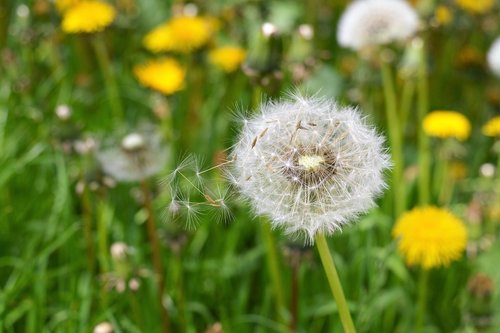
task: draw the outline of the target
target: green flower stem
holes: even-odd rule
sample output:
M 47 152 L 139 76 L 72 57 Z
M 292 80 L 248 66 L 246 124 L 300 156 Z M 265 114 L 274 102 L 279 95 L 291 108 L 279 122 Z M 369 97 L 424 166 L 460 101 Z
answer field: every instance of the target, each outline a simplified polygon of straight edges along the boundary
M 330 287 L 338 308 L 340 318 L 345 332 L 348 333 L 354 333 L 356 332 L 353 321 L 351 317 L 345 296 L 335 267 L 333 259 L 329 250 L 325 236 L 322 234 L 317 234 L 315 238 L 317 247 Z
M 278 314 L 279 321 L 283 324 L 287 323 L 284 314 L 286 310 L 284 298 L 283 284 L 280 272 L 280 267 L 277 250 L 276 243 L 271 229 L 269 223 L 262 221 L 261 226 L 262 236 L 266 247 L 267 261 L 268 267 L 271 277 L 271 281 L 276 301 L 276 305 Z
M 145 180 L 141 182 L 141 188 L 144 200 L 144 207 L 147 212 L 146 226 L 149 243 L 151 250 L 154 269 L 157 280 L 157 293 L 160 310 L 160 316 L 162 323 L 162 332 L 167 333 L 171 332 L 169 315 L 166 308 L 163 304 L 163 293 L 165 289 L 165 271 L 162 264 L 160 246 L 159 240 L 156 229 L 155 217 L 152 204 L 152 200 L 150 190 L 147 181 Z
M 413 98 L 415 91 L 415 83 L 411 79 L 407 79 L 404 83 L 402 91 L 401 104 L 400 102 L 401 118 L 401 127 L 404 133 L 407 125 Z
M 1 50 L 5 47 L 7 43 L 8 31 L 10 21 L 10 17 L 11 9 L 9 5 L 10 1 L 11 0 L 0 0 L 0 50 Z
M 395 89 L 390 66 L 387 62 L 383 61 L 381 66 L 386 112 L 387 122 L 393 162 L 392 186 L 394 195 L 394 207 L 395 217 L 397 217 L 404 212 L 406 203 L 405 204 L 406 196 L 405 183 L 403 179 L 404 161 L 403 155 L 401 126 L 397 113 L 397 101 Z
M 417 101 L 418 107 L 417 115 L 418 135 L 418 156 L 419 176 L 418 180 L 419 200 L 420 205 L 425 205 L 430 203 L 430 161 L 429 140 L 424 131 L 423 130 L 423 120 L 429 109 L 428 100 L 427 62 L 424 45 L 422 40 L 420 51 L 418 73 Z
M 424 328 L 426 310 L 427 296 L 428 285 L 429 273 L 429 269 L 421 268 L 419 280 L 418 293 L 418 298 L 416 318 L 415 329 L 416 327 L 416 333 L 420 333 L 423 332 L 423 326 Z
M 89 272 L 94 273 L 95 262 L 94 245 L 92 227 L 92 208 L 88 186 L 85 184 L 81 198 L 82 211 L 83 227 L 84 239 L 85 239 L 87 255 L 88 266 Z
M 105 81 L 106 87 L 107 96 L 110 106 L 112 113 L 115 119 L 123 119 L 124 115 L 123 113 L 123 109 L 117 84 L 112 70 L 112 66 L 106 46 L 102 34 L 95 34 L 92 39 L 92 44 L 94 48 L 101 71 Z

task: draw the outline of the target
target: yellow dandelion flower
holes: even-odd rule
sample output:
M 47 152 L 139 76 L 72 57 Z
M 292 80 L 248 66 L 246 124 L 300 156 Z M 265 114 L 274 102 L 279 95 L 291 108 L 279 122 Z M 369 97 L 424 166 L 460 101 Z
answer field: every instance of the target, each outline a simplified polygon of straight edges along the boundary
M 165 58 L 157 60 L 152 60 L 146 63 L 135 66 L 133 70 L 135 75 L 141 84 L 165 94 L 171 94 L 183 88 L 185 76 L 185 71 L 175 59 L 169 58 Z
M 430 136 L 442 138 L 455 138 L 459 140 L 464 140 L 468 138 L 470 133 L 471 127 L 469 120 L 463 115 L 457 112 L 451 111 L 432 111 L 423 119 L 423 128 L 425 133 Z
M 201 47 L 207 43 L 214 31 L 213 24 L 201 17 L 191 16 L 176 16 L 166 23 L 154 29 L 145 36 L 143 43 L 146 48 L 152 52 L 159 53 L 157 52 L 171 51 L 187 53 Z
M 67 33 L 89 33 L 101 31 L 112 23 L 116 15 L 115 9 L 110 5 L 104 2 L 95 0 L 85 1 L 76 3 L 64 12 L 62 24 L 62 30 Z
M 55 5 L 57 9 L 60 13 L 63 13 L 68 9 L 79 2 L 83 1 L 81 0 L 55 0 Z
M 482 131 L 484 135 L 494 137 L 500 137 L 500 116 L 496 116 L 491 119 L 483 126 Z
M 245 60 L 246 54 L 245 50 L 239 47 L 235 46 L 223 46 L 210 51 L 209 54 L 209 59 L 211 63 L 227 72 L 232 72 L 238 69 L 242 62 Z
M 444 5 L 439 5 L 436 7 L 435 14 L 435 19 L 438 24 L 443 25 L 447 25 L 451 22 L 453 18 L 453 14 L 452 13 L 448 7 Z
M 495 0 L 455 0 L 456 4 L 461 8 L 466 11 L 472 14 L 482 14 L 487 12 L 491 10 L 495 4 Z
M 465 226 L 460 219 L 447 210 L 431 206 L 425 207 L 418 207 L 402 215 L 397 222 L 392 231 L 393 237 L 398 238 L 398 249 L 404 258 L 407 264 L 411 266 L 418 265 L 426 269 L 442 266 L 446 266 L 453 261 L 460 259 L 466 246 L 467 240 L 467 232 Z
M 174 41 L 173 35 L 170 27 L 168 23 L 165 23 L 155 28 L 146 35 L 143 40 L 143 44 L 145 48 L 154 53 L 158 53 L 166 51 L 169 51 L 173 49 Z

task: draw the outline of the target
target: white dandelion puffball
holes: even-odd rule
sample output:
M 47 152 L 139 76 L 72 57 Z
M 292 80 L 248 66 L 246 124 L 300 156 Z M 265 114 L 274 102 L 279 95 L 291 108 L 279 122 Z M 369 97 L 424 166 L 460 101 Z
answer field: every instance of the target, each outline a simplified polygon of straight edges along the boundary
M 338 41 L 341 46 L 348 47 L 355 50 L 359 50 L 367 46 L 380 45 L 389 43 L 395 41 L 403 40 L 413 35 L 417 31 L 419 20 L 416 12 L 405 0 L 357 0 L 349 5 L 341 17 L 338 26 L 337 37 Z
M 382 172 L 390 166 L 389 157 L 385 152 L 384 140 L 375 130 L 366 124 L 357 110 L 349 107 L 340 107 L 332 100 L 324 98 L 295 96 L 288 100 L 267 103 L 261 106 L 261 113 L 245 121 L 239 140 L 232 152 L 233 166 L 229 171 L 229 175 L 240 191 L 251 203 L 256 213 L 270 216 L 273 228 L 282 227 L 287 234 L 304 233 L 312 243 L 317 233 L 331 234 L 373 206 L 375 197 L 386 187 Z
M 487 58 L 490 69 L 498 76 L 500 76 L 500 37 L 498 37 L 494 42 L 490 48 L 487 55 Z
M 129 182 L 134 181 L 140 181 L 150 177 L 160 172 L 167 162 L 168 151 L 161 141 L 161 136 L 150 129 L 141 132 L 134 132 L 129 134 L 122 138 L 119 144 L 114 144 L 109 147 L 104 148 L 97 153 L 97 158 L 104 172 L 119 181 Z

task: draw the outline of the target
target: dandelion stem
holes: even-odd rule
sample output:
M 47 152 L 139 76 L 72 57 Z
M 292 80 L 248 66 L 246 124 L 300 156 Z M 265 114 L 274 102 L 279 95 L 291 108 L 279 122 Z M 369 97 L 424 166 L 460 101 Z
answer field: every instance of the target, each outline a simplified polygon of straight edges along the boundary
M 278 315 L 280 322 L 285 323 L 284 313 L 285 309 L 284 292 L 282 286 L 283 285 L 281 277 L 278 256 L 276 249 L 275 242 L 270 225 L 267 222 L 261 223 L 262 229 L 262 234 L 266 248 L 267 257 L 267 261 L 268 267 L 270 272 L 273 289 L 276 299 L 276 303 Z
M 417 306 L 416 323 L 415 328 L 416 326 L 416 333 L 421 333 L 423 330 L 425 318 L 426 309 L 427 293 L 428 285 L 429 273 L 428 269 L 422 268 L 420 274 L 419 280 L 418 301 Z
M 157 234 L 154 213 L 152 205 L 152 200 L 149 186 L 146 180 L 141 182 L 141 187 L 144 199 L 144 207 L 147 212 L 147 216 L 146 225 L 149 242 L 151 247 L 153 264 L 157 281 L 157 286 L 158 300 L 160 308 L 160 315 L 162 323 L 163 333 L 171 333 L 169 316 L 166 308 L 163 304 L 163 293 L 165 289 L 165 275 L 163 265 L 161 260 L 161 256 L 159 239 Z
M 108 101 L 110 105 L 111 110 L 115 119 L 123 119 L 123 107 L 121 101 L 117 84 L 115 78 L 113 74 L 112 67 L 108 52 L 105 43 L 101 34 L 96 34 L 92 39 L 92 44 L 94 48 L 101 71 L 105 81 Z
M 428 93 L 427 70 L 427 63 L 423 41 L 422 40 L 420 51 L 418 71 L 418 100 L 417 124 L 418 126 L 418 156 L 419 176 L 418 180 L 419 196 L 419 203 L 423 205 L 430 203 L 430 157 L 428 137 L 424 133 L 422 125 L 424 117 L 428 111 Z
M 88 186 L 85 184 L 83 191 L 81 195 L 82 214 L 83 224 L 83 229 L 86 246 L 88 265 L 89 272 L 94 273 L 95 261 L 94 246 L 92 230 L 92 208 L 90 199 Z
M 399 119 L 397 113 L 397 99 L 390 67 L 388 63 L 382 60 L 382 66 L 381 66 L 385 104 L 386 115 L 388 124 L 389 140 L 390 140 L 392 156 L 394 165 L 393 167 L 392 184 L 394 196 L 394 207 L 395 217 L 398 217 L 405 209 L 405 201 L 406 197 L 405 188 L 405 183 L 403 179 L 404 162 L 402 146 L 402 138 Z
M 10 20 L 10 14 L 11 12 L 9 4 L 11 2 L 7 0 L 0 0 L 0 50 L 1 50 L 6 46 L 7 42 L 8 32 Z
M 291 332 L 295 332 L 297 327 L 298 321 L 298 315 L 299 293 L 299 275 L 300 261 L 297 260 L 292 263 L 292 270 L 291 275 L 292 275 L 291 298 L 291 309 L 290 307 L 291 314 L 291 318 L 289 327 Z
M 338 308 L 340 318 L 345 332 L 348 333 L 354 333 L 356 332 L 353 321 L 351 317 L 347 303 L 334 263 L 333 259 L 329 250 L 325 236 L 322 234 L 317 234 L 315 238 L 318 250 L 330 287 Z

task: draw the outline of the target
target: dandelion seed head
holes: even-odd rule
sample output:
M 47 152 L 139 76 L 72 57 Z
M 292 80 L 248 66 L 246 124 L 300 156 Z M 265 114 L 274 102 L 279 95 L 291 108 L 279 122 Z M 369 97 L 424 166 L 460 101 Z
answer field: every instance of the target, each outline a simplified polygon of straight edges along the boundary
M 494 42 L 490 48 L 487 55 L 487 59 L 489 66 L 493 73 L 500 77 L 500 37 L 498 37 Z
M 121 144 L 123 149 L 127 151 L 131 151 L 131 152 L 139 150 L 143 148 L 145 144 L 145 141 L 143 137 L 138 133 L 133 133 L 129 134 L 123 138 Z
M 359 50 L 367 46 L 380 45 L 396 41 L 403 40 L 413 35 L 417 31 L 419 20 L 416 12 L 405 0 L 357 0 L 350 4 L 343 14 L 339 22 L 337 33 L 338 42 L 342 46 L 351 48 L 355 50 Z
M 250 118 L 232 152 L 233 166 L 227 173 L 242 193 L 251 203 L 257 214 L 267 215 L 271 218 L 273 227 L 281 227 L 289 234 L 303 233 L 312 241 L 316 233 L 331 234 L 374 205 L 374 198 L 381 193 L 385 186 L 383 171 L 389 167 L 389 157 L 385 152 L 383 145 L 384 140 L 368 125 L 356 109 L 348 107 L 340 107 L 333 101 L 325 98 L 293 96 L 289 99 L 265 104 L 261 106 L 259 115 Z
M 97 158 L 104 172 L 118 181 L 139 181 L 150 177 L 160 172 L 167 162 L 168 153 L 168 149 L 163 143 L 159 134 L 149 127 L 146 127 L 138 132 L 134 132 L 127 135 L 121 140 L 120 144 L 113 143 L 103 146 L 97 153 Z

